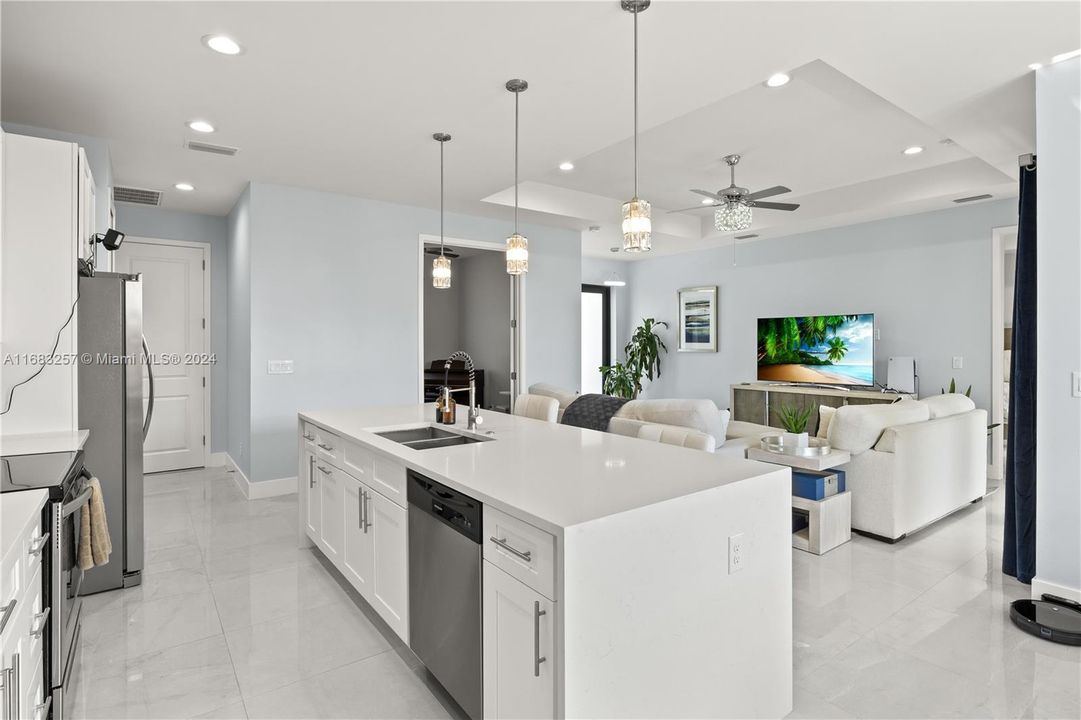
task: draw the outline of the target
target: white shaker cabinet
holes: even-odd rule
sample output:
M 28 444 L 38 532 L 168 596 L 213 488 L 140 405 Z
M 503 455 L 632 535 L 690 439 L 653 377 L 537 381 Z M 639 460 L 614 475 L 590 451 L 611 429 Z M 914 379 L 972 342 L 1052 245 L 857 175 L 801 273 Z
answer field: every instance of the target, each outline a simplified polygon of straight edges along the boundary
M 327 463 L 322 458 L 316 457 L 316 468 L 319 478 L 321 505 L 320 547 L 332 562 L 338 562 L 345 537 L 344 487 L 348 477 L 342 471 Z
M 303 505 L 304 513 L 303 519 L 307 535 L 315 542 L 319 539 L 321 531 L 321 511 L 322 505 L 320 496 L 321 488 L 318 477 L 320 473 L 316 469 L 316 460 L 314 452 L 306 449 L 302 455 L 302 460 L 300 465 L 301 491 L 305 501 Z
M 342 571 L 353 586 L 362 596 L 369 597 L 371 593 L 374 561 L 373 538 L 366 516 L 368 488 L 357 479 L 350 477 L 346 479 L 344 496 L 345 514 L 345 539 L 342 552 Z
M 555 621 L 554 603 L 486 560 L 483 569 L 483 660 L 485 716 L 489 718 L 555 718 L 555 657 L 553 625 Z
M 374 560 L 373 587 L 370 601 L 380 615 L 403 640 L 408 641 L 408 576 L 405 570 L 408 566 L 408 539 L 407 510 L 372 490 L 368 490 L 365 514 L 368 520 L 373 539 Z

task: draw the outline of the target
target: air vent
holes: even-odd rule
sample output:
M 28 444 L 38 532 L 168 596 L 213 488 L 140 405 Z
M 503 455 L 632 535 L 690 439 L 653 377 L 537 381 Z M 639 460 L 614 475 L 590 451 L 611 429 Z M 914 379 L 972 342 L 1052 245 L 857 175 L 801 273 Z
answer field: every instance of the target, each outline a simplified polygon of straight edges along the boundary
M 238 152 L 238 148 L 211 144 L 195 141 L 188 141 L 187 146 L 190 150 L 226 156 L 234 156 Z
M 120 186 L 114 186 L 112 191 L 114 201 L 134 204 L 154 206 L 161 206 L 162 191 L 140 188 Z
M 979 195 L 961 198 L 952 200 L 953 202 L 958 204 L 965 203 L 987 199 L 993 198 L 991 194 L 982 194 Z
M 752 234 L 746 234 L 742 235 L 734 236 L 736 240 L 741 240 L 750 239 L 758 237 L 758 234 L 750 233 Z

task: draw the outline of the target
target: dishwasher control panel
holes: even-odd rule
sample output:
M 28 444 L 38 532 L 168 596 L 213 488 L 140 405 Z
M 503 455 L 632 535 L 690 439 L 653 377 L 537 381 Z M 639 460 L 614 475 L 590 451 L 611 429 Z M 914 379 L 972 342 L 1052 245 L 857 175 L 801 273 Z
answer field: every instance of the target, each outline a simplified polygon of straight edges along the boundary
M 431 479 L 410 470 L 407 495 L 409 502 L 475 542 L 482 543 L 482 504 L 478 501 Z

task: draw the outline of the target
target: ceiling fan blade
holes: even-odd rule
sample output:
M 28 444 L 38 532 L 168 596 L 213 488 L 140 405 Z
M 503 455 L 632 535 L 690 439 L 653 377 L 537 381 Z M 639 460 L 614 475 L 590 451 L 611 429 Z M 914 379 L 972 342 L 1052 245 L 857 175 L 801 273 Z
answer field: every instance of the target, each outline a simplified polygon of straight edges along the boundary
M 717 200 L 723 199 L 723 196 L 719 195 L 719 194 L 699 189 L 691 189 L 691 192 Z
M 770 197 L 781 194 L 792 192 L 788 187 L 778 185 L 776 186 L 757 191 L 743 197 L 747 200 L 753 200 Z
M 667 211 L 666 215 L 667 214 L 685 212 L 694 210 L 707 209 L 711 209 L 721 206 L 718 204 L 707 205 L 701 204 L 699 205 L 681 209 Z
M 750 204 L 755 208 L 789 211 L 793 211 L 799 208 L 800 204 L 790 203 L 764 202 L 754 201 Z

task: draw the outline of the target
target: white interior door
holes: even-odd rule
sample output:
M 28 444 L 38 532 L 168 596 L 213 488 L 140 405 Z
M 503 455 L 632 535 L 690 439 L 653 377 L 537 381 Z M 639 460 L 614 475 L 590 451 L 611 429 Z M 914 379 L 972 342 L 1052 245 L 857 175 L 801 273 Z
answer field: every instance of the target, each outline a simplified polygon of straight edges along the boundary
M 156 472 L 205 466 L 206 419 L 205 386 L 208 367 L 201 358 L 207 351 L 205 320 L 205 248 L 200 246 L 161 244 L 128 239 L 114 254 L 116 272 L 143 274 L 143 332 L 153 357 L 154 393 L 153 416 L 144 446 L 144 472 Z M 144 414 L 149 401 L 149 383 L 144 370 Z

